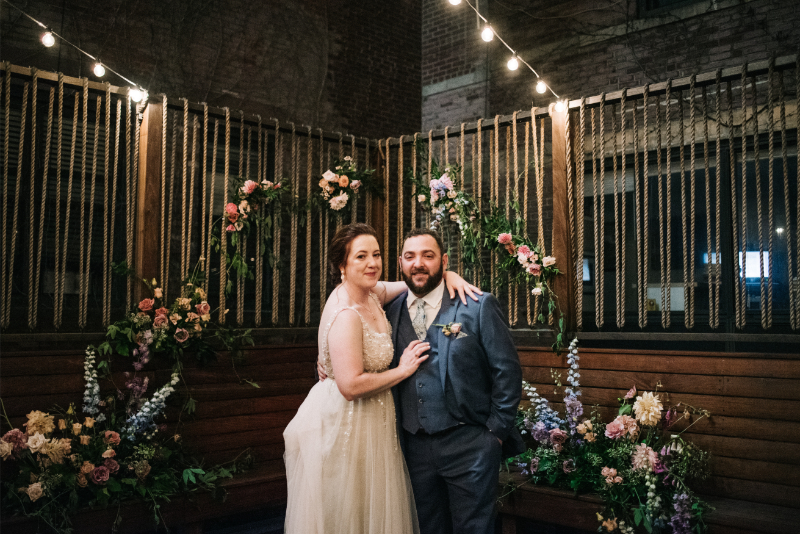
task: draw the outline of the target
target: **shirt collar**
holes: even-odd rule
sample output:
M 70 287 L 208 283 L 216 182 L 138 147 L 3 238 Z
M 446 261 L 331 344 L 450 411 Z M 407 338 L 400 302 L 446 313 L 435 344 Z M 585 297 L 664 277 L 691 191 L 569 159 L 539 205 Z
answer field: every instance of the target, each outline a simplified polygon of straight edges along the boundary
M 443 279 L 438 286 L 430 292 L 422 297 L 421 297 L 426 304 L 432 308 L 437 308 L 441 303 L 444 293 L 445 283 Z M 407 297 L 407 307 L 411 310 L 418 297 L 414 293 L 409 290 Z

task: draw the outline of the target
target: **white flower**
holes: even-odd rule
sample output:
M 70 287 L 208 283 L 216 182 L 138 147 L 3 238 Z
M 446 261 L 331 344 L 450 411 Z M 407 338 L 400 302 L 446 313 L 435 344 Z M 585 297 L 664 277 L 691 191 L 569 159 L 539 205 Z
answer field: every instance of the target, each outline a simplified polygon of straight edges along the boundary
M 347 193 L 342 193 L 335 197 L 331 198 L 329 202 L 332 210 L 340 210 L 346 206 L 349 197 L 348 197 Z
M 336 174 L 331 171 L 332 170 L 328 170 L 323 174 L 323 178 L 328 181 L 333 181 L 338 179 Z
M 239 205 L 239 211 L 242 213 L 248 213 L 252 210 L 251 209 L 248 202 L 244 199 Z

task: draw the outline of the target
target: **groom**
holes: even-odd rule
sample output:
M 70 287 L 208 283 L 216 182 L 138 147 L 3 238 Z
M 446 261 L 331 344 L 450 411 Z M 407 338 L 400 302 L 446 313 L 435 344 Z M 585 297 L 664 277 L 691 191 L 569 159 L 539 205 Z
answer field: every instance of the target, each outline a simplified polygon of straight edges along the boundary
M 464 306 L 458 298 L 450 300 L 442 277 L 449 261 L 438 233 L 422 228 L 410 232 L 405 240 L 399 264 L 409 290 L 385 305 L 391 323 L 395 354 L 392 366 L 396 366 L 405 348 L 416 338 L 431 343 L 430 356 L 411 377 L 393 388 L 400 438 L 409 471 L 417 508 L 421 534 L 456 533 L 485 534 L 494 532 L 494 511 L 501 459 L 523 452 L 524 446 L 514 423 L 521 394 L 521 370 L 517 352 L 495 297 L 487 293 Z

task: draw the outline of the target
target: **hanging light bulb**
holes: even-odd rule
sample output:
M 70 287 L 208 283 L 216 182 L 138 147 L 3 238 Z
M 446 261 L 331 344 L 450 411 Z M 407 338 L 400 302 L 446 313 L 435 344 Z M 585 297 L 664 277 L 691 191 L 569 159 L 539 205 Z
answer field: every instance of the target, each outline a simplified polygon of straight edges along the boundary
M 134 87 L 129 89 L 129 96 L 133 102 L 139 102 L 143 99 L 144 95 L 143 91 L 139 89 Z
M 508 69 L 513 71 L 518 69 L 519 65 L 519 62 L 515 54 L 507 63 L 507 65 Z
M 486 42 L 488 42 L 492 41 L 494 34 L 494 33 L 490 25 L 486 25 L 482 31 L 481 35 L 482 39 Z
M 536 89 L 537 93 L 542 94 L 546 92 L 547 88 L 547 86 L 544 81 L 540 80 L 539 80 L 536 85 Z
M 97 62 L 94 66 L 93 71 L 96 77 L 102 77 L 106 74 L 106 70 L 102 64 L 103 63 Z
M 564 101 L 560 100 L 556 102 L 555 107 L 555 111 L 560 113 L 565 111 L 566 107 L 566 105 Z
M 48 31 L 43 34 L 41 38 L 41 42 L 42 42 L 44 46 L 49 47 L 47 48 L 52 47 L 55 43 L 55 38 L 52 33 Z
M 449 0 L 450 4 L 456 6 L 454 5 L 459 5 L 461 2 L 461 0 Z

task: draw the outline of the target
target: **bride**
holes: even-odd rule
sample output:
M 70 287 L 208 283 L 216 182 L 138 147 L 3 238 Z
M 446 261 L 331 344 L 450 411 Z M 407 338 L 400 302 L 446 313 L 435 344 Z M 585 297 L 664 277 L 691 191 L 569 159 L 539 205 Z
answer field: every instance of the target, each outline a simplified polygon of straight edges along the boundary
M 357 223 L 344 226 L 334 236 L 329 250 L 332 273 L 343 281 L 331 294 L 322 313 L 319 332 L 320 362 L 328 378 L 315 385 L 284 432 L 288 496 L 285 530 L 289 534 L 405 534 L 419 531 L 411 486 L 397 435 L 394 404 L 390 389 L 411 375 L 428 356 L 429 344 L 414 340 L 404 351 L 397 367 L 388 369 L 394 354 L 390 326 L 381 306 L 408 288 L 404 282 L 378 282 L 382 272 L 382 260 L 377 232 L 366 224 Z M 474 298 L 472 291 L 477 289 L 451 271 L 444 276 L 452 299 L 457 289 L 463 301 L 465 292 Z

